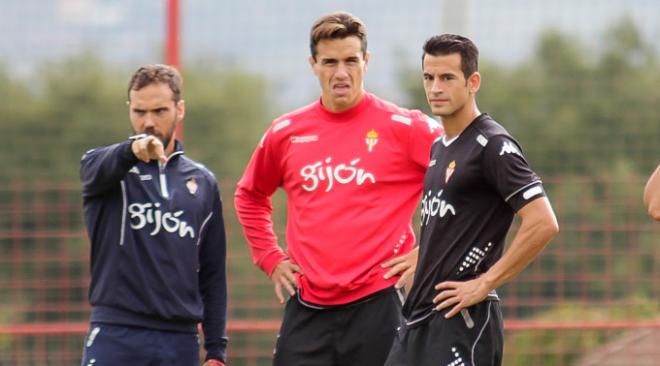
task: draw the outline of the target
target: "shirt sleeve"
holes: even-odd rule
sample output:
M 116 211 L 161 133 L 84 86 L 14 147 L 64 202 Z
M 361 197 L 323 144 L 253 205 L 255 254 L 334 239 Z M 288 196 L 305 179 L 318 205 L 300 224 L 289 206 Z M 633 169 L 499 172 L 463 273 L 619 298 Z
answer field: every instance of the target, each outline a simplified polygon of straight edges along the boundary
M 443 127 L 434 119 L 420 112 L 419 111 L 418 116 L 411 125 L 411 131 L 409 145 L 409 150 L 411 157 L 414 162 L 425 170 L 427 169 L 430 159 L 431 146 L 436 139 L 444 133 Z
M 503 135 L 499 135 L 489 138 L 484 153 L 484 157 L 482 161 L 485 178 L 516 213 L 518 211 L 528 203 L 537 198 L 545 196 L 545 192 L 540 179 L 536 173 L 532 171 L 527 162 L 522 154 L 522 150 L 517 142 L 509 136 Z
M 200 291 L 204 307 L 204 318 L 202 324 L 204 335 L 204 346 L 207 351 L 206 360 L 213 358 L 226 361 L 226 351 L 228 340 L 226 333 L 227 303 L 226 251 L 226 236 L 220 194 L 216 183 L 213 198 L 213 206 L 206 232 L 199 235 L 204 235 L 204 239 L 201 244 L 199 257 L 200 265 L 199 279 L 200 283 Z
M 238 218 L 243 228 L 244 233 L 252 254 L 253 262 L 267 274 L 270 275 L 279 262 L 287 258 L 278 244 L 278 240 L 273 228 L 271 196 L 281 184 L 282 174 L 279 157 L 273 144 L 272 129 L 268 129 L 252 156 L 238 184 L 234 202 Z
M 131 151 L 131 140 L 109 146 L 93 149 L 86 152 L 81 159 L 80 166 L 80 177 L 82 184 L 82 193 L 83 197 L 87 198 L 103 194 L 108 191 L 117 186 L 131 167 L 138 163 L 138 159 Z

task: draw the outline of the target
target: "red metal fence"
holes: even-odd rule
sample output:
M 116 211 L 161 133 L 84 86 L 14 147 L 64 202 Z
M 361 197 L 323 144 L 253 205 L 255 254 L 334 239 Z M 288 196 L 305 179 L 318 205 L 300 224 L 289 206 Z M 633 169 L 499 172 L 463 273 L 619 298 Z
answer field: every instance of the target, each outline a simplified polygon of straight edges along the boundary
M 652 222 L 641 207 L 642 177 L 618 181 L 596 181 L 588 179 L 557 179 L 546 184 L 560 221 L 561 234 L 534 263 L 513 282 L 500 290 L 505 317 L 506 336 L 505 365 L 650 365 L 660 359 L 660 307 L 660 224 Z M 0 365 L 72 365 L 79 364 L 89 309 L 87 300 L 89 244 L 83 228 L 79 187 L 77 183 L 0 184 Z M 230 365 L 268 365 L 282 310 L 265 276 L 253 266 L 231 207 L 232 185 L 223 185 L 229 244 L 228 262 L 230 286 L 229 313 Z

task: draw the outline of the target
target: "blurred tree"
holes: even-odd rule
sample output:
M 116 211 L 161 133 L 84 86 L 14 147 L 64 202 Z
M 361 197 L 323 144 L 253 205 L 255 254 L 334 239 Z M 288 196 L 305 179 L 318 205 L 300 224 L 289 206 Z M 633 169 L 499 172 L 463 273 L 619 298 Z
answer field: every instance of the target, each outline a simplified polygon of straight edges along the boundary
M 482 85 L 478 98 L 480 108 L 502 123 L 523 145 L 527 157 L 542 175 L 577 174 L 611 178 L 609 171 L 619 162 L 630 165 L 631 174 L 645 175 L 657 164 L 660 135 L 657 104 L 660 99 L 660 64 L 653 49 L 643 40 L 633 22 L 625 17 L 607 32 L 604 40 L 605 50 L 599 58 L 592 60 L 589 53 L 572 37 L 550 30 L 541 35 L 532 58 L 528 62 L 511 67 L 481 62 Z M 422 87 L 419 66 L 401 71 L 402 85 L 408 96 L 411 106 L 428 110 Z
M 2 170 L 0 181 L 21 180 L 77 181 L 78 177 L 78 160 L 87 149 L 123 140 L 131 133 L 127 105 L 127 84 L 130 74 L 110 69 L 91 53 L 85 53 L 68 59 L 43 65 L 35 80 L 13 81 L 5 69 L 0 68 L 0 112 L 4 116 L 0 122 L 0 134 L 11 137 L 0 148 L 0 161 L 7 169 Z M 222 179 L 237 179 L 268 122 L 267 111 L 271 108 L 266 96 L 266 84 L 262 78 L 246 74 L 238 69 L 199 71 L 192 65 L 189 72 L 184 73 L 187 112 L 185 133 L 187 137 L 185 146 L 188 154 L 207 165 Z

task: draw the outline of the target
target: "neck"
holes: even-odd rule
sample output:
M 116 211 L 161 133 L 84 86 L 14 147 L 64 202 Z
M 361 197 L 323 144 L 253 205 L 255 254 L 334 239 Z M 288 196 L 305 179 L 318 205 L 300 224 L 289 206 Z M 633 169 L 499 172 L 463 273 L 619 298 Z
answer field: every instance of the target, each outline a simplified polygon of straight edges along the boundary
M 470 125 L 474 119 L 480 115 L 481 113 L 475 104 L 468 106 L 466 105 L 462 110 L 455 114 L 447 116 L 441 116 L 442 121 L 445 132 L 446 138 L 450 139 L 458 135 Z
M 365 93 L 362 89 L 356 96 L 354 100 L 353 100 L 348 104 L 334 104 L 330 102 L 323 95 L 321 98 L 321 102 L 324 107 L 329 111 L 335 113 L 340 113 L 349 110 L 354 107 L 358 105 L 362 100 Z
M 165 156 L 169 158 L 175 150 L 175 140 L 174 136 L 173 136 L 168 144 L 168 146 L 166 146 L 164 150 Z

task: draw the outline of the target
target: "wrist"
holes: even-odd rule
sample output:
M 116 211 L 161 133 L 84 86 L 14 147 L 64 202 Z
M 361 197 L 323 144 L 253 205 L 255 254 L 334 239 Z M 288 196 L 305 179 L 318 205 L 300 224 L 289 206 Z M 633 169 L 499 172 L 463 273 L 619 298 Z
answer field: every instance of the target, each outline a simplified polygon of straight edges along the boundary
M 144 138 L 148 137 L 148 135 L 144 133 L 139 133 L 141 134 L 137 134 L 129 136 L 128 139 L 130 142 L 130 150 L 135 157 L 137 158 L 137 152 L 135 146 L 135 142 Z
M 488 275 L 488 273 L 484 273 L 483 275 L 478 278 L 481 286 L 483 290 L 487 293 L 493 290 L 497 287 L 495 279 Z

